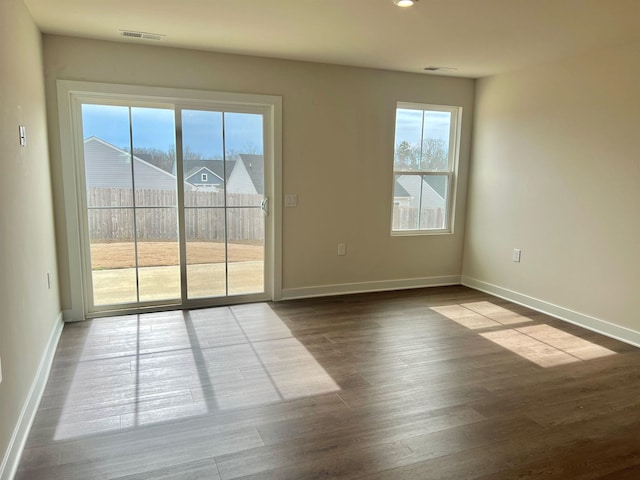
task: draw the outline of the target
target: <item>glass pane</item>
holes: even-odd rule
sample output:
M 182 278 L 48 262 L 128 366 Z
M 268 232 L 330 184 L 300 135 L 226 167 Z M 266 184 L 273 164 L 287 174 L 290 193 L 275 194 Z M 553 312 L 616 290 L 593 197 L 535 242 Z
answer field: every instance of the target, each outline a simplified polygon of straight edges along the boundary
M 185 186 L 185 206 L 224 206 L 224 179 L 230 176 L 231 168 L 225 171 L 225 164 L 223 160 L 223 143 L 222 112 L 217 112 L 190 110 L 182 110 L 183 167 Z
M 133 167 L 137 207 L 156 206 L 175 207 L 177 203 L 177 185 L 175 173 L 175 136 L 174 113 L 172 109 L 149 108 L 132 107 L 131 112 L 132 132 L 132 142 L 134 154 Z
M 421 177 L 417 175 L 395 175 L 393 207 L 393 217 L 392 230 L 417 230 L 419 223 L 418 214 L 420 205 L 421 185 Z
M 82 115 L 85 173 L 88 206 L 132 206 L 132 179 L 130 155 L 128 151 L 130 147 L 129 134 L 129 118 L 128 107 L 117 106 L 82 104 Z
M 227 161 L 234 161 L 233 169 L 228 181 L 227 190 L 227 206 L 244 208 L 227 208 L 228 276 L 228 294 L 233 295 L 253 293 L 260 293 L 264 291 L 264 243 L 265 217 L 260 207 L 264 194 L 263 117 L 259 114 L 225 113 L 225 123 L 226 155 Z
M 225 165 L 223 153 L 223 113 L 197 110 L 182 110 L 183 145 L 183 164 L 185 187 L 185 217 L 187 264 L 187 297 L 192 298 L 217 297 L 226 295 L 226 264 L 224 198 L 225 179 L 229 177 L 233 165 Z
M 260 208 L 227 208 L 228 242 L 228 271 L 229 295 L 234 295 L 252 293 L 260 293 L 264 291 L 264 216 Z
M 423 122 L 423 113 L 421 110 L 403 109 L 398 108 L 396 114 L 394 168 L 396 170 L 418 170 L 421 156 L 421 149 Z
M 227 206 L 259 206 L 264 196 L 264 167 L 263 144 L 263 117 L 259 114 L 231 113 L 224 113 L 224 123 L 227 171 L 231 172 L 228 178 L 227 191 Z
M 187 261 L 187 293 L 189 298 L 217 297 L 226 295 L 226 277 L 225 262 L 226 258 L 225 245 L 225 227 L 224 208 L 185 208 L 186 245 Z
M 420 230 L 437 229 L 442 229 L 446 228 L 447 217 L 446 219 L 448 188 L 448 175 L 424 175 L 422 183 L 421 205 L 420 218 Z
M 174 113 L 172 109 L 131 107 L 131 111 L 134 178 L 139 278 L 139 298 L 141 302 L 160 300 L 179 299 L 181 294 L 180 283 L 177 212 L 177 183 L 175 173 L 175 138 Z
M 177 208 L 150 208 L 142 207 L 136 209 L 136 218 L 140 301 L 179 299 L 181 294 L 180 283 L 179 258 L 179 247 L 177 235 Z
M 449 146 L 452 116 L 451 112 L 428 110 L 418 110 L 398 108 L 396 114 L 396 129 L 394 159 L 394 169 L 398 171 L 411 171 L 415 170 L 432 171 L 448 171 L 452 167 L 449 163 Z
M 88 231 L 90 246 L 90 259 L 93 288 L 93 302 L 95 306 L 137 302 L 134 237 L 132 179 L 129 133 L 129 114 L 128 107 L 84 104 L 82 108 L 82 116 L 85 175 L 86 186 Z
M 445 229 L 447 220 L 446 213 L 448 190 L 448 175 L 395 175 L 393 218 L 393 230 L 416 230 Z
M 433 111 L 428 110 L 424 112 L 424 125 L 422 145 L 421 165 L 419 169 L 430 171 L 445 171 L 449 169 L 449 143 L 451 123 L 451 112 Z
M 88 208 L 88 225 L 90 245 L 90 254 L 94 305 L 110 305 L 137 302 L 135 249 L 133 231 L 133 208 Z

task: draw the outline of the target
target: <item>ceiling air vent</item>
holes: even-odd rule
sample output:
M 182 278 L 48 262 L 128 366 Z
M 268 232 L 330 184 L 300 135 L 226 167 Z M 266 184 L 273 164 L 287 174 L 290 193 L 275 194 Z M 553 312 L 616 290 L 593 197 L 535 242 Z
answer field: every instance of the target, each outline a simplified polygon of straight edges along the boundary
M 432 72 L 441 71 L 455 71 L 458 69 L 454 67 L 429 66 L 424 68 L 424 71 Z
M 154 40 L 159 41 L 164 39 L 165 35 L 161 34 L 145 32 L 134 31 L 124 30 L 120 30 L 121 36 L 129 38 L 141 39 L 148 40 Z

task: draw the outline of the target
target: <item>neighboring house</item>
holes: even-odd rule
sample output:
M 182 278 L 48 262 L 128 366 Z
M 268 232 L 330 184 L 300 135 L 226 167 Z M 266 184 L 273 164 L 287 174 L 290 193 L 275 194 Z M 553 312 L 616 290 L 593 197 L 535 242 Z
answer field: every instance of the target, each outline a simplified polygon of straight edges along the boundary
M 224 186 L 224 179 L 211 169 L 203 166 L 203 167 L 193 169 L 185 174 L 185 181 L 199 189 L 210 189 L 221 190 Z
M 232 193 L 257 194 L 264 195 L 264 158 L 262 155 L 244 154 L 239 154 L 234 167 L 228 179 L 227 192 Z
M 226 169 L 223 160 L 217 159 L 194 160 L 184 159 L 184 172 L 188 172 L 186 178 L 199 169 L 206 168 L 212 172 L 221 179 L 224 178 L 226 172 L 226 178 L 228 179 L 235 163 L 235 160 L 226 160 Z
M 84 140 L 85 179 L 87 188 L 132 188 L 131 154 L 99 138 L 93 136 Z M 138 157 L 133 155 L 133 169 L 136 189 L 176 190 L 176 177 Z M 188 184 L 190 190 L 194 189 L 193 185 Z
M 398 182 L 397 178 L 394 185 L 394 204 L 400 206 L 405 207 L 409 207 L 411 204 L 412 197 L 410 193 Z
M 422 209 L 446 209 L 446 203 L 444 198 L 446 189 L 446 184 L 438 184 L 439 178 L 426 178 L 421 181 L 419 176 L 411 175 L 402 175 L 397 177 L 396 186 L 394 193 L 394 200 L 398 201 L 400 206 L 406 206 L 416 208 L 420 207 L 422 189 Z M 402 187 L 402 191 L 398 191 L 398 186 Z

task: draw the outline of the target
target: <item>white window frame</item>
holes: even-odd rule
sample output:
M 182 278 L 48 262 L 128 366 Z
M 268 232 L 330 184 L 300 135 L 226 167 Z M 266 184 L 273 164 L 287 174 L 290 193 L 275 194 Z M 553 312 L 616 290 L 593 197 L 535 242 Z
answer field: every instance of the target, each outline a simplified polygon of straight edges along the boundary
M 400 236 L 431 235 L 454 234 L 455 211 L 460 143 L 460 137 L 462 121 L 462 107 L 408 102 L 398 102 L 396 106 L 396 120 L 394 124 L 394 154 L 392 160 L 391 218 L 391 236 Z M 452 114 L 449 135 L 448 170 L 402 170 L 396 169 L 395 162 L 396 137 L 395 126 L 397 122 L 397 113 L 399 109 L 408 110 L 448 112 Z M 410 229 L 402 230 L 393 228 L 394 204 L 395 200 L 394 193 L 397 174 L 406 175 L 412 175 L 421 177 L 427 175 L 441 176 L 446 175 L 448 180 L 445 213 L 444 228 L 435 229 Z
M 208 175 L 206 173 L 202 173 L 201 176 L 201 181 L 206 182 L 208 181 Z

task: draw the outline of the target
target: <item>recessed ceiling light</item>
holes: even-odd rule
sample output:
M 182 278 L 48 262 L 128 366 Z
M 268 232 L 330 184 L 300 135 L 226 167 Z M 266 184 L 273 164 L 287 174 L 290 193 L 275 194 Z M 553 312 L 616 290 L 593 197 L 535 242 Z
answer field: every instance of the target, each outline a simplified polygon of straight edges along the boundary
M 393 0 L 394 4 L 400 7 L 406 8 L 414 5 L 420 0 Z

